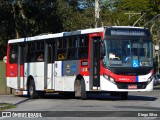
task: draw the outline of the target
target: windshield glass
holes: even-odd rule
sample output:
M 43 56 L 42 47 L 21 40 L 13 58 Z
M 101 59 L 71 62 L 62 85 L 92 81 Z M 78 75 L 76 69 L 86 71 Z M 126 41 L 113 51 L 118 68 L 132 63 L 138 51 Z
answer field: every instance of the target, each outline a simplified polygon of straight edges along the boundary
M 117 39 L 119 40 L 104 40 L 105 44 L 105 57 L 104 61 L 106 66 L 114 66 L 133 67 L 152 66 L 152 47 L 151 41 L 141 39 L 139 40 L 121 40 Z

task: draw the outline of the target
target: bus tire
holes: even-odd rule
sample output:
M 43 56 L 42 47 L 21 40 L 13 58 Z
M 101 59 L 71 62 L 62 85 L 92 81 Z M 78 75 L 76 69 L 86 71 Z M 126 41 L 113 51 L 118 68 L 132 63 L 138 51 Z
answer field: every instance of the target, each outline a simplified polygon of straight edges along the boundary
M 80 80 L 76 80 L 75 83 L 75 96 L 76 98 L 80 98 L 81 94 L 81 85 L 79 84 L 81 84 Z
M 127 100 L 128 98 L 128 92 L 122 92 L 121 94 L 120 92 L 121 100 Z
M 82 80 L 76 80 L 75 83 L 75 97 L 77 98 L 81 98 L 82 100 L 86 100 L 87 99 L 87 95 L 85 85 L 85 83 L 84 79 L 80 79 Z
M 30 80 L 28 87 L 28 95 L 30 99 L 33 99 L 38 98 L 38 95 L 35 89 L 35 85 L 34 80 Z
M 81 98 L 82 100 L 86 100 L 87 99 L 87 95 L 86 91 L 85 82 L 83 78 L 81 81 Z

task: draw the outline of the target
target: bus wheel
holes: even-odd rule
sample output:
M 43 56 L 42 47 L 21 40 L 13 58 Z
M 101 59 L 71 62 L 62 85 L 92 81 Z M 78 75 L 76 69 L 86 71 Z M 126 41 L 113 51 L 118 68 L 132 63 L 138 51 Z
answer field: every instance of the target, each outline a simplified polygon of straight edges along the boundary
M 85 83 L 83 79 L 81 80 L 76 80 L 75 85 L 75 97 L 81 98 L 82 100 L 86 100 L 87 99 L 87 95 L 85 87 Z
M 82 100 L 86 100 L 87 99 L 87 95 L 86 91 L 85 82 L 84 80 L 81 80 L 81 98 Z
M 75 97 L 78 98 L 81 96 L 81 91 L 80 93 L 81 89 L 81 85 L 79 84 L 81 84 L 80 80 L 76 80 L 75 83 Z
M 29 98 L 33 99 L 38 98 L 38 95 L 35 89 L 35 84 L 33 80 L 30 80 L 28 88 L 28 94 Z
M 123 92 L 121 93 L 120 94 L 122 100 L 127 100 L 128 98 L 128 92 Z

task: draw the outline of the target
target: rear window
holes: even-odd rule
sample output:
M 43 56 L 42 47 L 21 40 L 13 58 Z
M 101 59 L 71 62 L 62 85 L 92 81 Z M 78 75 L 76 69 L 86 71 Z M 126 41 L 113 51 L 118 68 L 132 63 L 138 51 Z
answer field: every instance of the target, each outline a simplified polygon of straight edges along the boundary
M 9 57 L 9 61 L 12 65 L 13 64 L 17 63 L 18 59 L 18 45 L 16 44 L 11 44 L 10 47 Z

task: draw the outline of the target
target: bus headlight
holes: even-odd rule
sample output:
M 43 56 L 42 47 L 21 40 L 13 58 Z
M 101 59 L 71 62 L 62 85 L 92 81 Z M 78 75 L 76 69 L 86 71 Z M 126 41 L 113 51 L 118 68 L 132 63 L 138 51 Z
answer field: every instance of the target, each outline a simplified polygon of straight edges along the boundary
M 111 82 L 115 84 L 115 79 L 103 73 L 103 77 Z
M 114 78 L 110 77 L 110 82 L 114 83 L 115 85 L 115 81 Z
M 103 74 L 103 77 L 108 80 L 109 78 L 110 77 L 105 74 Z

